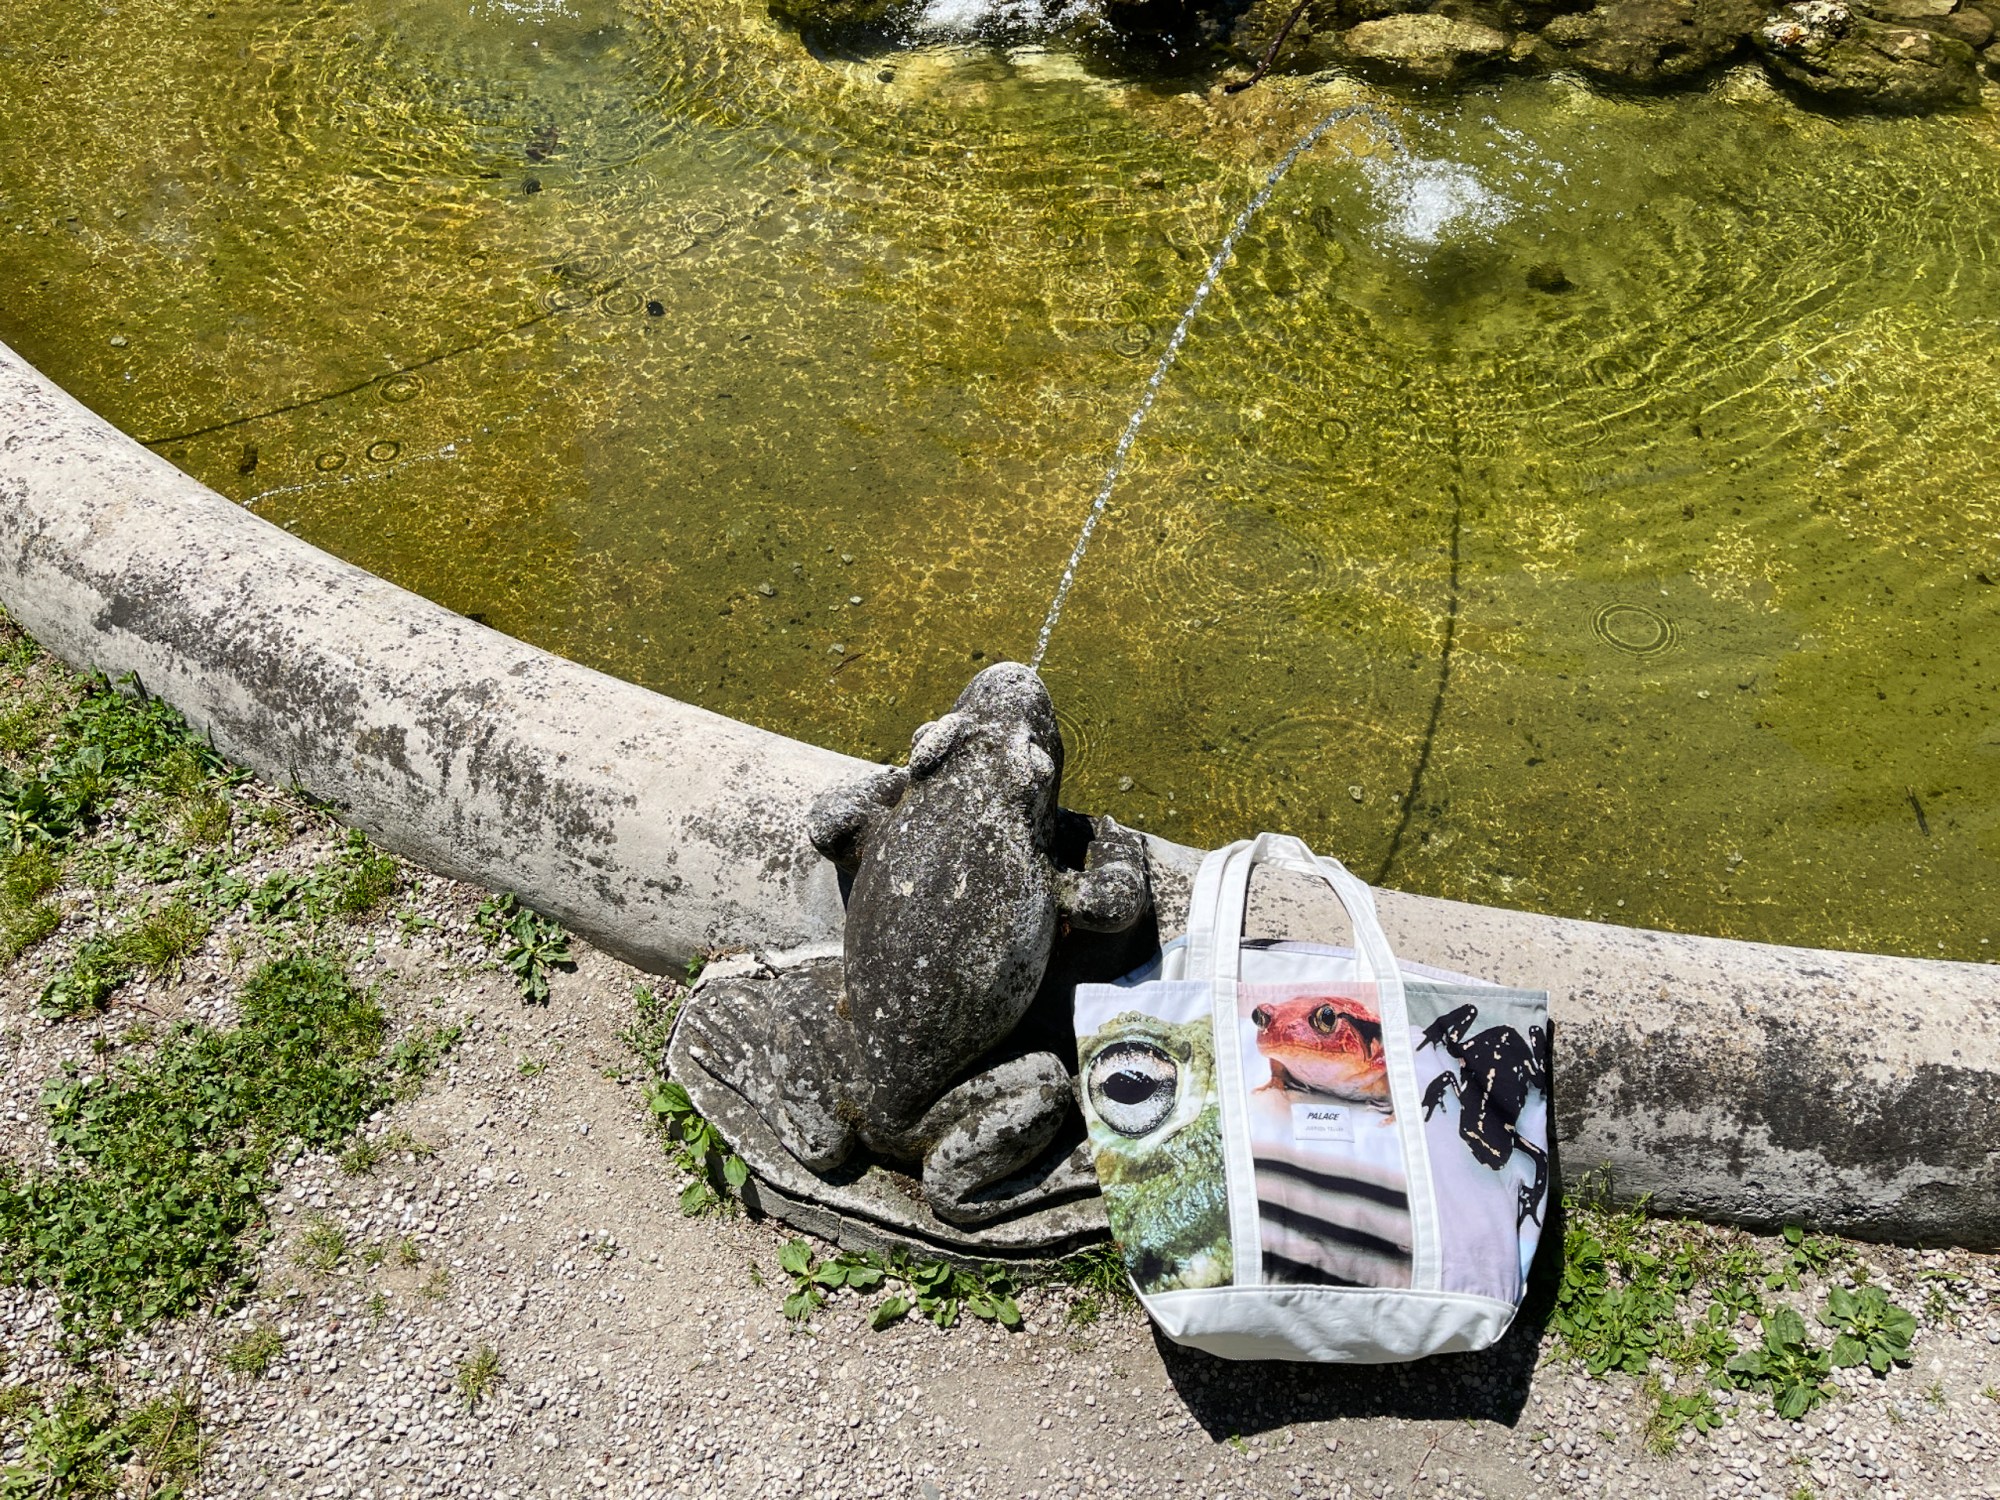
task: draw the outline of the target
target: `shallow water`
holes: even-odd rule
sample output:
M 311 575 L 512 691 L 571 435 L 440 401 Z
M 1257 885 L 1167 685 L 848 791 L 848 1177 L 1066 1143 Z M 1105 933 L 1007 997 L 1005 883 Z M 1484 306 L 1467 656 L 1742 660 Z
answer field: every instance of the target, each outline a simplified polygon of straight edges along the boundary
M 1284 149 L 1357 86 L 1286 82 L 1206 105 L 1062 47 L 949 40 L 817 55 L 751 5 L 427 0 L 82 7 L 16 0 L 0 70 L 0 338 L 201 479 L 357 563 L 571 657 L 781 731 L 885 758 L 985 660 L 1026 654 L 1121 428 L 1223 231 Z M 1245 235 L 1163 389 L 1069 597 L 1046 664 L 1072 744 L 1068 801 L 1195 843 L 1285 827 L 1390 884 L 1473 900 L 1747 937 L 1990 958 L 2000 872 L 2000 270 L 2000 142 L 1992 116 L 1845 122 L 1805 113 L 1739 76 L 1700 96 L 1613 101 L 1561 80 L 1512 81 L 1425 107 L 1382 96 L 1413 154 L 1396 159 L 1355 123 L 1315 146 Z

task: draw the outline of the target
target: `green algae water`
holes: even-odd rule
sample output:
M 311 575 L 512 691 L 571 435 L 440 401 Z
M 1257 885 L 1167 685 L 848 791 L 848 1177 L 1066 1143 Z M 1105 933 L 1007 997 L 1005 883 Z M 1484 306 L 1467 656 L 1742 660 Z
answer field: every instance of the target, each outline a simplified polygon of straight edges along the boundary
M 1606 98 L 1565 80 L 1508 80 L 1428 101 L 1298 80 L 1205 100 L 1068 47 L 934 36 L 850 50 L 788 31 L 738 0 L 252 0 L 212 5 L 12 0 L 0 46 L 0 335 L 88 403 L 213 487 L 320 545 L 501 630 L 712 709 L 865 756 L 893 757 L 982 661 L 1027 655 L 1122 426 L 1226 227 L 1291 143 L 1343 101 L 1379 104 L 1409 147 L 1399 156 L 1356 119 L 1304 155 L 1242 239 L 1163 387 L 1069 595 L 1045 663 L 1072 748 L 1068 801 L 1191 843 L 1284 828 L 1392 885 L 1463 899 L 1760 939 L 1989 959 L 2000 881 L 2000 140 L 1994 115 L 1848 121 L 1805 112 L 1741 75 L 1661 101 Z

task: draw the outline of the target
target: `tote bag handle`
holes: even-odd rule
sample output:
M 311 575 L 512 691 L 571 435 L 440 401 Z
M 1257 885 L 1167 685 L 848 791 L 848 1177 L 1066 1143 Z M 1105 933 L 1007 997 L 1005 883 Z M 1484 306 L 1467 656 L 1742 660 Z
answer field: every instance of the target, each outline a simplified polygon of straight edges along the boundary
M 1366 977 L 1382 989 L 1395 988 L 1400 1009 L 1401 975 L 1378 918 L 1372 890 L 1335 858 L 1314 855 L 1302 840 L 1292 836 L 1264 832 L 1254 840 L 1239 841 L 1206 855 L 1194 884 L 1189 908 L 1187 978 L 1235 983 L 1241 976 L 1241 943 L 1246 919 L 1248 887 L 1255 867 L 1263 864 L 1294 871 L 1329 884 L 1348 918 Z
M 1362 970 L 1375 988 L 1392 1100 L 1402 1143 L 1412 1222 L 1412 1289 L 1437 1289 L 1441 1272 L 1436 1203 L 1424 1141 L 1402 975 L 1380 925 L 1372 890 L 1336 859 L 1316 855 L 1297 837 L 1265 833 L 1209 853 L 1198 872 L 1190 902 L 1186 977 L 1213 985 L 1218 1068 L 1223 1080 L 1225 1118 L 1241 1116 L 1242 1077 L 1236 1018 L 1242 942 L 1251 874 L 1260 863 L 1288 869 L 1325 882 L 1333 890 L 1352 927 Z M 1262 1281 L 1247 1133 L 1225 1129 L 1224 1153 L 1229 1179 L 1236 1284 L 1253 1285 Z

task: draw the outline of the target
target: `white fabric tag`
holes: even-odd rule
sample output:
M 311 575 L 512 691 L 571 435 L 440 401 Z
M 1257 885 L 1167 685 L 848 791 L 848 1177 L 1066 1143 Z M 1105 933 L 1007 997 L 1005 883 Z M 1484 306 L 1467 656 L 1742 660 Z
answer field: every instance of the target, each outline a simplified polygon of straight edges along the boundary
M 1351 1143 L 1355 1140 L 1351 1106 L 1320 1102 L 1299 1102 L 1291 1105 L 1293 1138 L 1297 1142 L 1330 1142 Z

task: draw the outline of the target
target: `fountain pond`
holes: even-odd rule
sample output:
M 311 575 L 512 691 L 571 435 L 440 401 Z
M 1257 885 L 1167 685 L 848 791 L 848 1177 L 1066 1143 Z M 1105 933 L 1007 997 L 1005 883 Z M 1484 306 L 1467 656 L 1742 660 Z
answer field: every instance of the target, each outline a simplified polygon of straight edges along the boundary
M 1664 99 L 1608 97 L 1567 78 L 1505 79 L 1429 100 L 1278 78 L 1226 98 L 1043 38 L 961 36 L 984 11 L 932 6 L 932 31 L 851 49 L 816 47 L 740 0 L 250 0 L 212 9 L 153 0 L 99 8 L 26 0 L 0 42 L 0 339 L 205 483 L 342 556 L 505 631 L 703 706 L 862 755 L 889 758 L 981 661 L 1027 656 L 1120 433 L 1225 231 L 1286 150 L 1338 105 L 1370 102 L 1394 121 L 1400 153 L 1358 112 L 1307 151 L 1235 245 L 1112 491 L 1044 661 L 1070 739 L 1069 800 L 1191 844 L 1285 828 L 1393 885 L 1471 900 L 1728 936 L 1989 959 L 2000 872 L 2000 140 L 1993 112 L 1849 120 L 1804 111 L 1746 73 Z

